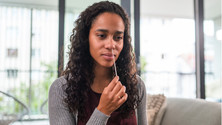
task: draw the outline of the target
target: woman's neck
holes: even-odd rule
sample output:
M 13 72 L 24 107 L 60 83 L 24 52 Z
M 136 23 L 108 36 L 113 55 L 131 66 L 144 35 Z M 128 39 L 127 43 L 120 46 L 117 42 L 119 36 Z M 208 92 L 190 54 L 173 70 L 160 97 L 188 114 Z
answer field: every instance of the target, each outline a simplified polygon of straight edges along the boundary
M 95 78 L 94 78 L 92 86 L 91 84 L 91 88 L 94 92 L 101 93 L 102 93 L 104 88 L 107 86 L 108 86 L 108 85 L 112 79 L 112 70 L 113 69 L 104 67 L 96 66 L 94 69 Z

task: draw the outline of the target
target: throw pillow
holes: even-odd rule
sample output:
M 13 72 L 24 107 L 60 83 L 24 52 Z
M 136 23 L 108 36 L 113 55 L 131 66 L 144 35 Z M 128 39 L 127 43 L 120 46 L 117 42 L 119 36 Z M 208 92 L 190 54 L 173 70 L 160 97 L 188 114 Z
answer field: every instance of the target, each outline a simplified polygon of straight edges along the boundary
M 167 103 L 166 102 L 166 97 L 162 94 L 152 95 L 148 94 L 147 99 L 147 113 L 148 121 L 149 125 L 160 125 L 162 118 L 166 108 Z

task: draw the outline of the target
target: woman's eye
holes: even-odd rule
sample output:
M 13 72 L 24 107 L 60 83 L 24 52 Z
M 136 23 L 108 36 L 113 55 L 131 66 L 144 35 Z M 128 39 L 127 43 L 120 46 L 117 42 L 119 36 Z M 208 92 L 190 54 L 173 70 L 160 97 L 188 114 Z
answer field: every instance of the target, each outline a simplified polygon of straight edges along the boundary
M 123 39 L 123 37 L 121 36 L 118 36 L 114 37 L 114 40 L 118 41 L 119 40 Z
M 120 36 L 118 37 L 116 38 L 118 39 L 122 39 L 122 37 Z
M 100 35 L 96 35 L 101 38 L 105 38 L 105 35 L 103 34 L 98 34 Z

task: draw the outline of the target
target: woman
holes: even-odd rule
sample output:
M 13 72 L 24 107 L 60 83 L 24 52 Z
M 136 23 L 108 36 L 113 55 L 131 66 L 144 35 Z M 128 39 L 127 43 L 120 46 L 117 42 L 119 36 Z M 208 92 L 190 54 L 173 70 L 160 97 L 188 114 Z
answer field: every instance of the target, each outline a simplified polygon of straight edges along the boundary
M 145 86 L 141 79 L 136 74 L 136 67 L 129 32 L 129 21 L 127 16 L 123 9 L 118 5 L 112 2 L 105 1 L 103 2 L 95 3 L 82 12 L 75 23 L 76 25 L 70 38 L 71 44 L 69 55 L 69 60 L 66 68 L 61 77 L 54 81 L 50 88 L 49 95 L 49 116 L 50 124 L 55 125 L 115 125 L 147 125 L 146 112 L 146 93 Z M 115 62 L 118 76 L 115 75 L 113 66 Z

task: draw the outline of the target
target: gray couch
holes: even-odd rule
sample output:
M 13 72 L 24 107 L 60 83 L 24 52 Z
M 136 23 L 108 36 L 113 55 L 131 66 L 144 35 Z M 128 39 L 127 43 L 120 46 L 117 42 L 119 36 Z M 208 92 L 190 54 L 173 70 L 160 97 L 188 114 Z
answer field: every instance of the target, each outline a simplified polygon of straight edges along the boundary
M 161 120 L 160 125 L 221 125 L 221 108 L 222 104 L 220 103 L 210 102 L 200 99 L 192 99 L 172 98 L 167 98 L 166 101 L 167 105 L 165 106 L 165 110 L 162 116 Z

